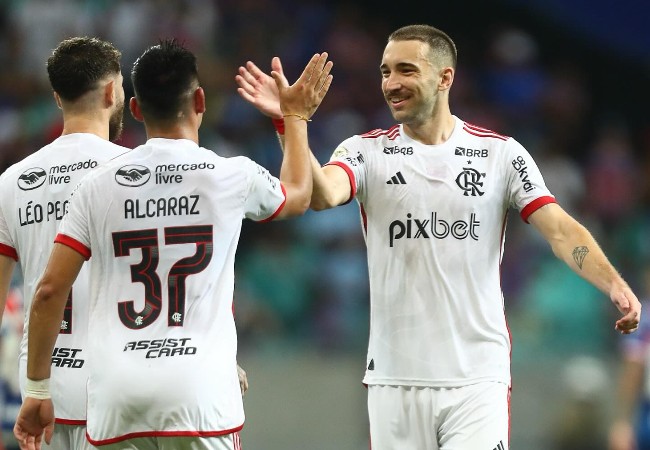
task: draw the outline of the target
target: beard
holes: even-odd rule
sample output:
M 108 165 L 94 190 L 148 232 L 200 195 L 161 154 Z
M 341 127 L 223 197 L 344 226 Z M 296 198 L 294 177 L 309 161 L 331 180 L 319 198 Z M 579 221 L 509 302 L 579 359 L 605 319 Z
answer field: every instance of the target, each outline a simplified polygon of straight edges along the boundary
M 109 141 L 114 142 L 120 138 L 122 133 L 123 127 L 124 103 L 125 102 L 121 102 L 116 108 L 109 120 Z

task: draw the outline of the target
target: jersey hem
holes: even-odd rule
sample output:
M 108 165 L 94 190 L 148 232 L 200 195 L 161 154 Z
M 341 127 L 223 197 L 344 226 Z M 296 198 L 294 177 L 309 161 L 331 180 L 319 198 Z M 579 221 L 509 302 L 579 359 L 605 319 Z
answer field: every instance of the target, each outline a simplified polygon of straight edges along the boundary
M 442 388 L 459 387 L 467 386 L 485 382 L 496 382 L 505 384 L 510 386 L 511 382 L 510 376 L 506 378 L 495 376 L 490 376 L 488 377 L 483 377 L 458 380 L 435 380 L 413 379 L 399 379 L 379 378 L 371 380 L 364 378 L 363 383 L 367 386 L 377 385 L 398 386 L 410 386 Z
M 84 419 L 80 420 L 70 419 L 55 418 L 55 424 L 63 425 L 76 426 L 86 426 L 86 422 L 88 422 Z
M 146 437 L 190 437 L 207 438 L 223 436 L 237 432 L 243 428 L 243 422 L 240 426 L 226 430 L 214 431 L 207 431 L 189 430 L 185 431 L 181 430 L 167 431 L 152 431 L 136 432 L 118 436 L 112 438 L 96 440 L 90 437 L 90 436 L 87 430 L 86 435 L 88 442 L 95 446 L 107 445 L 121 442 L 130 439 Z

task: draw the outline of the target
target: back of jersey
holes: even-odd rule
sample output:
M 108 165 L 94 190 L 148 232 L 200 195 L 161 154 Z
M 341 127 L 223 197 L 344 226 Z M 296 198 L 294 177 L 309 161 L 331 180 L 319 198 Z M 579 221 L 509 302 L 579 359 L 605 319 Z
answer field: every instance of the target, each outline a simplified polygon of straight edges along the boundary
M 63 136 L 8 169 L 0 178 L 0 253 L 15 258 L 20 264 L 24 279 L 25 323 L 20 359 L 20 380 L 23 387 L 26 374 L 27 335 L 29 311 L 36 286 L 46 266 L 58 227 L 68 207 L 70 194 L 82 177 L 106 161 L 126 152 L 126 148 L 113 144 L 93 134 L 76 133 Z M 85 424 L 85 407 L 86 359 L 88 355 L 86 348 L 87 322 L 88 277 L 85 270 L 79 276 L 69 296 L 52 360 L 52 393 L 58 423 Z
M 244 415 L 236 368 L 237 341 L 232 308 L 234 284 L 234 261 L 243 219 L 263 220 L 271 217 L 284 204 L 284 195 L 278 179 L 247 158 L 222 158 L 188 140 L 150 139 L 146 144 L 111 162 L 84 180 L 74 195 L 58 240 L 88 257 L 92 254 L 90 332 L 92 358 L 88 388 L 88 434 L 91 444 L 98 445 L 122 440 L 132 436 L 212 436 L 234 432 L 243 426 Z

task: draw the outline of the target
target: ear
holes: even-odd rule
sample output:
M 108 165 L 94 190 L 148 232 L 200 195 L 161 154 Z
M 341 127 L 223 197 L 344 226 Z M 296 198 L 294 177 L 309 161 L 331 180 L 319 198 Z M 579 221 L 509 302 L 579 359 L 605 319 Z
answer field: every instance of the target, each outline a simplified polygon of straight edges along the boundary
M 63 109 L 62 106 L 61 98 L 60 97 L 57 93 L 53 91 L 53 96 L 57 105 L 57 106 L 59 109 Z
M 197 114 L 203 114 L 206 110 L 206 102 L 204 90 L 199 86 L 194 93 L 194 109 Z
M 104 101 L 107 106 L 111 106 L 115 103 L 116 99 L 115 90 L 115 81 L 111 79 L 104 87 Z
M 132 97 L 130 100 L 129 104 L 129 108 L 132 115 L 134 119 L 140 122 L 144 121 L 139 105 L 136 98 Z
M 455 71 L 452 67 L 446 67 L 442 69 L 441 75 L 441 79 L 439 85 L 439 90 L 443 91 L 450 89 L 453 83 Z

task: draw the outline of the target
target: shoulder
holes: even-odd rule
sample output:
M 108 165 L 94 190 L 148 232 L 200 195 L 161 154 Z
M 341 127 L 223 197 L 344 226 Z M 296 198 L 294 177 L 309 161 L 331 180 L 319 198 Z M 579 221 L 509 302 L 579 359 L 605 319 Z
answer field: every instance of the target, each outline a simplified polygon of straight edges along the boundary
M 40 186 L 39 181 L 44 182 L 47 174 L 47 169 L 49 162 L 43 160 L 44 149 L 48 147 L 46 146 L 23 159 L 15 163 L 6 169 L 0 176 L 0 184 L 11 183 L 18 181 L 20 186 L 20 179 L 25 180 L 26 184 L 25 187 Z
M 388 129 L 375 129 L 362 134 L 358 135 L 360 139 L 371 140 L 383 140 L 385 139 L 394 140 L 400 136 L 401 130 L 401 126 L 398 124 L 396 124 Z
M 497 132 L 465 121 L 461 121 L 463 133 L 467 135 L 488 140 L 492 139 L 505 142 L 511 139 L 511 137 Z
M 508 157 L 519 154 L 527 153 L 525 147 L 514 138 L 505 134 L 467 122 L 460 120 L 461 130 L 459 138 L 457 151 L 464 151 L 468 152 L 485 151 L 504 157 Z
M 391 147 L 398 144 L 401 134 L 401 126 L 397 124 L 387 129 L 374 129 L 361 134 L 355 135 L 348 138 L 339 145 L 335 154 L 343 155 L 345 152 L 364 151 L 372 151 L 375 149 L 382 149 L 386 147 Z

